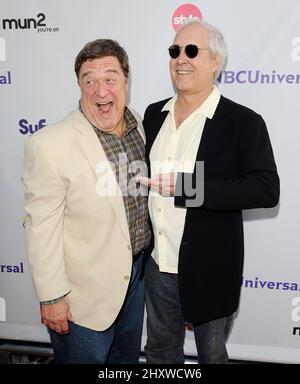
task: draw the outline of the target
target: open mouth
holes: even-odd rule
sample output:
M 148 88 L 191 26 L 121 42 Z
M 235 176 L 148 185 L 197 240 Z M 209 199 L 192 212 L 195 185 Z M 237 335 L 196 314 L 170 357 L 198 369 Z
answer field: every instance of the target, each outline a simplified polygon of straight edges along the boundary
M 189 74 L 193 71 L 187 70 L 176 70 L 177 74 L 184 75 Z
M 101 102 L 97 103 L 96 104 L 97 108 L 100 113 L 105 114 L 109 114 L 111 111 L 113 104 L 112 102 L 107 102 L 99 103 Z

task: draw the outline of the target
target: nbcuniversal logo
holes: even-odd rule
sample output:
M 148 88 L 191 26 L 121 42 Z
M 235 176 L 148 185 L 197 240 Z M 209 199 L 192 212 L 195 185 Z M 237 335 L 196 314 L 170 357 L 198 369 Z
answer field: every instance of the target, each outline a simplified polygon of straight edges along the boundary
M 184 4 L 180 6 L 174 11 L 174 12 L 172 16 L 172 25 L 174 30 L 177 31 L 183 23 L 184 24 L 187 20 L 191 19 L 195 19 L 202 20 L 203 18 L 202 14 L 199 8 L 196 6 L 192 4 Z

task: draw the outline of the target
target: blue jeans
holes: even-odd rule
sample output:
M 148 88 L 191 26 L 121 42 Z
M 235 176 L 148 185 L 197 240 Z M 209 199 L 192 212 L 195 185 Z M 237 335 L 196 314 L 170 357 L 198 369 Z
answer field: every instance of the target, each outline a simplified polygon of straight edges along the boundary
M 133 263 L 131 279 L 127 294 L 121 310 L 117 318 L 111 327 L 104 331 L 97 331 L 84 327 L 69 321 L 69 333 L 66 335 L 60 335 L 50 330 L 49 331 L 55 357 L 55 362 L 59 364 L 138 364 L 140 351 L 144 309 L 144 282 L 141 275 L 143 262 L 143 255 L 139 255 L 141 256 Z
M 165 273 L 160 272 L 158 267 L 151 256 L 146 264 L 145 275 L 146 300 L 147 316 L 147 343 L 145 347 L 145 351 L 147 363 L 152 364 L 184 364 L 184 356 L 185 322 L 181 309 L 179 296 L 177 274 Z M 193 324 L 194 334 L 198 355 L 198 364 L 205 364 L 228 363 L 228 356 L 226 348 L 226 341 L 232 325 L 233 316 L 228 316 L 200 324 Z

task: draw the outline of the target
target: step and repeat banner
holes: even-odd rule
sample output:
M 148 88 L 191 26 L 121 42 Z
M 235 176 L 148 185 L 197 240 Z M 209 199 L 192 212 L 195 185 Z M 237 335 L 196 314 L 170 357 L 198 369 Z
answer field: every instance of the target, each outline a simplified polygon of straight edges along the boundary
M 227 345 L 231 359 L 293 363 L 300 363 L 300 183 L 299 179 L 300 149 L 299 109 L 300 87 L 300 0 L 253 0 L 249 2 L 234 0 L 203 0 L 190 3 L 174 0 L 130 0 L 124 1 L 80 0 L 0 0 L 0 105 L 1 111 L 0 170 L 1 174 L 0 223 L 1 227 L 0 256 L 0 339 L 45 342 L 50 341 L 45 328 L 40 325 L 39 307 L 33 287 L 29 268 L 26 260 L 23 229 L 24 203 L 20 172 L 25 141 L 29 136 L 62 118 L 77 107 L 80 94 L 73 68 L 75 56 L 86 42 L 99 38 L 115 38 L 129 53 L 131 71 L 130 84 L 130 103 L 142 116 L 147 104 L 173 95 L 168 66 L 169 61 L 167 48 L 172 42 L 176 30 L 186 18 L 197 17 L 212 23 L 222 31 L 228 46 L 229 56 L 227 67 L 219 79 L 219 87 L 223 95 L 255 110 L 264 117 L 268 127 L 281 180 L 281 197 L 279 207 L 267 210 L 244 211 L 245 233 L 245 262 L 240 307 Z M 192 331 L 187 330 L 185 349 L 187 355 L 196 355 Z M 142 349 L 145 345 L 146 333 L 144 328 Z

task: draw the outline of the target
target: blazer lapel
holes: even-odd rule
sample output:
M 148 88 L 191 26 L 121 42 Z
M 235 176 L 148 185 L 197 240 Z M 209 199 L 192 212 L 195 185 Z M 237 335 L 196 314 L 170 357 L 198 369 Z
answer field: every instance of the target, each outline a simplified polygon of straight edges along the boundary
M 159 132 L 161 127 L 169 112 L 170 111 L 160 111 L 160 113 L 155 116 L 154 115 L 153 122 L 151 125 L 151 130 L 149 129 L 146 136 L 147 136 L 146 143 L 146 147 L 148 151 L 148 155 L 149 154 L 153 144 Z
M 227 119 L 226 118 L 226 110 L 224 106 L 224 99 L 222 95 L 214 115 L 211 119 L 207 118 L 204 127 L 198 151 L 197 156 L 198 161 L 204 161 L 210 158 L 214 158 L 216 159 L 215 155 L 218 150 L 219 145 L 223 136 L 226 132 Z
M 93 169 L 95 176 L 95 193 L 98 193 L 102 197 L 107 197 L 112 206 L 117 218 L 124 233 L 130 242 L 130 237 L 122 194 L 114 174 L 99 140 L 91 125 L 79 111 L 76 111 L 74 118 L 74 129 L 76 130 L 79 143 L 85 156 Z M 109 188 L 107 185 L 107 179 L 109 182 Z

